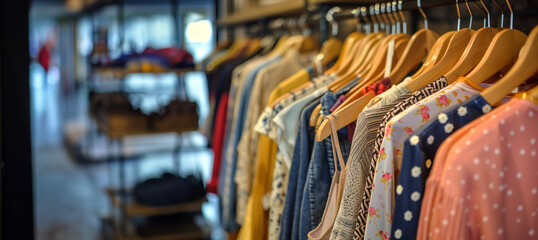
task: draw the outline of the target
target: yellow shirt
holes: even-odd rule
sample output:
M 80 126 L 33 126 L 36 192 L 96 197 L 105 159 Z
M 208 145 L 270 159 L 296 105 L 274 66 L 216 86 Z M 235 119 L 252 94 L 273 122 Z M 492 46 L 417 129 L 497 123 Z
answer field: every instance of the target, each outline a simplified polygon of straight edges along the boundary
M 287 93 L 288 93 L 306 83 L 309 82 L 310 78 L 309 72 L 305 69 L 302 69 L 286 80 L 280 83 L 270 94 L 268 103 L 271 105 L 275 105 L 273 103 L 279 98 Z

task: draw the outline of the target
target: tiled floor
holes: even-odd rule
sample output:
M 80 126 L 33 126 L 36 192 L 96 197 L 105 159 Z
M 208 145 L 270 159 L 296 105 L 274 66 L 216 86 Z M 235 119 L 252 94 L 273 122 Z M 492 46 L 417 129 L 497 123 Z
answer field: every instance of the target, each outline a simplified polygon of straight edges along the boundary
M 34 196 L 36 231 L 37 239 L 48 240 L 59 240 L 68 239 L 87 240 L 101 239 L 101 217 L 110 215 L 111 209 L 109 202 L 104 193 L 105 188 L 117 183 L 117 163 L 108 164 L 102 163 L 81 164 L 75 161 L 68 153 L 64 147 L 63 140 L 63 129 L 68 122 L 75 120 L 87 124 L 86 113 L 86 92 L 82 91 L 66 95 L 62 89 L 60 83 L 53 83 L 45 84 L 40 77 L 40 69 L 33 66 L 31 72 L 32 87 L 31 91 L 32 101 L 32 131 L 34 174 Z M 139 180 L 158 175 L 164 171 L 173 169 L 173 159 L 171 153 L 157 153 L 145 156 L 136 161 L 128 161 L 126 165 L 127 179 L 132 185 L 135 177 Z M 181 173 L 186 174 L 199 171 L 206 181 L 209 177 L 211 172 L 212 156 L 210 150 L 191 152 L 185 152 L 181 154 Z M 209 203 L 204 206 L 203 211 L 205 217 L 213 225 L 212 239 L 223 239 L 222 231 L 217 228 L 218 211 L 216 207 L 218 201 L 213 197 L 209 196 Z M 201 135 L 193 134 L 185 138 L 200 141 Z

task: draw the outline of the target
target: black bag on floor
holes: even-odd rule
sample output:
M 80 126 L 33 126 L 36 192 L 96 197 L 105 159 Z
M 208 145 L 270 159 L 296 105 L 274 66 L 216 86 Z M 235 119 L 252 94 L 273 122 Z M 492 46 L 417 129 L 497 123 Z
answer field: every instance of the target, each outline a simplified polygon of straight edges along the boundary
M 205 191 L 203 183 L 201 180 L 191 175 L 185 178 L 180 177 L 169 173 L 165 173 L 159 178 L 149 179 L 137 184 L 134 188 L 134 196 L 138 202 L 152 206 L 161 206 L 179 204 L 199 200 L 205 195 Z

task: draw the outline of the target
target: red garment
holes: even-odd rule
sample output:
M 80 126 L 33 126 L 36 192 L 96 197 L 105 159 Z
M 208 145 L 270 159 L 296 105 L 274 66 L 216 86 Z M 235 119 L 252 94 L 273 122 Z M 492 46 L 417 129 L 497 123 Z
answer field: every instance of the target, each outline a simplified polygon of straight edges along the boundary
M 161 56 L 167 59 L 171 65 L 173 65 L 184 62 L 185 63 L 193 63 L 193 57 L 189 52 L 182 48 L 177 48 L 173 47 L 167 48 L 156 49 L 149 47 L 148 47 L 144 50 L 143 54 L 151 54 Z
M 38 61 L 43 68 L 44 68 L 45 72 L 49 72 L 48 71 L 50 64 L 50 53 L 48 49 L 46 44 L 42 46 L 38 53 Z
M 384 92 L 389 89 L 390 89 L 391 85 L 390 79 L 386 78 L 383 79 L 372 84 L 363 89 L 363 94 L 367 94 L 369 91 L 373 91 L 376 95 L 378 95 Z
M 367 94 L 369 91 L 373 91 L 376 95 L 378 95 L 390 89 L 391 85 L 390 79 L 386 78 L 383 79 L 372 84 L 363 89 L 363 94 Z M 350 142 L 352 141 L 356 126 L 356 122 L 353 122 L 347 126 L 348 130 L 348 139 Z
M 220 100 L 219 104 L 217 108 L 215 120 L 214 125 L 213 137 L 212 148 L 214 154 L 214 158 L 212 176 L 210 181 L 207 186 L 207 192 L 218 194 L 217 190 L 219 177 L 222 154 L 223 148 L 223 143 L 227 113 L 228 93 L 223 93 Z

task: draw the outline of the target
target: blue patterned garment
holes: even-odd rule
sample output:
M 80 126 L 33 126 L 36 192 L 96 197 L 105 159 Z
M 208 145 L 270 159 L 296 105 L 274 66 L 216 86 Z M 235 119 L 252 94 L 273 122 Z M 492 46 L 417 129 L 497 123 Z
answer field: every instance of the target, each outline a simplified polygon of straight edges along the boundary
M 478 94 L 461 104 L 452 107 L 439 115 L 437 120 L 425 125 L 414 132 L 404 143 L 403 157 L 399 183 L 396 188 L 395 206 L 391 234 L 391 239 L 416 239 L 417 230 L 425 184 L 430 172 L 436 152 L 444 140 L 457 130 L 476 119 L 492 110 L 491 106 Z

